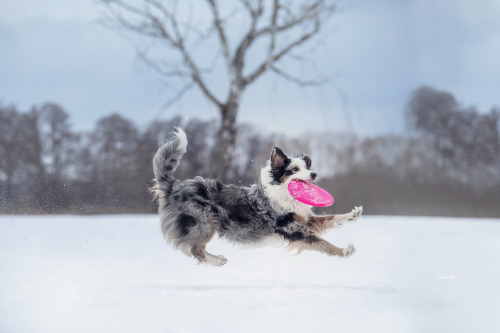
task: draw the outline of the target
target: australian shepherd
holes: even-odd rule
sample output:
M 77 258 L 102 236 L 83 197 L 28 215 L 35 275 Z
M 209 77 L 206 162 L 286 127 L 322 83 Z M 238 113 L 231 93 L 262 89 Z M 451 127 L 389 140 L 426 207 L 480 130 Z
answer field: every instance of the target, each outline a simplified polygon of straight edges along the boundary
M 310 182 L 316 181 L 317 174 L 311 170 L 311 159 L 307 156 L 287 157 L 280 148 L 275 147 L 266 166 L 261 169 L 259 182 L 249 187 L 240 187 L 231 184 L 227 185 L 216 179 L 205 179 L 201 177 L 180 181 L 174 178 L 173 174 L 179 164 L 188 144 L 186 134 L 178 127 L 173 134 L 173 138 L 160 147 L 153 158 L 154 180 L 155 184 L 152 190 L 158 200 L 162 231 L 167 241 L 190 257 L 194 257 L 201 263 L 206 263 L 216 266 L 224 265 L 227 261 L 223 256 L 217 256 L 207 252 L 206 246 L 217 232 L 219 236 L 236 243 L 245 244 L 259 243 L 273 237 L 278 237 L 287 242 L 288 246 L 298 250 L 315 250 L 331 256 L 348 257 L 355 253 L 355 247 L 351 244 L 345 248 L 339 248 L 320 237 L 323 233 L 348 221 L 354 221 L 361 217 L 363 207 L 355 207 L 349 214 L 320 216 L 313 213 L 310 206 L 300 202 L 292 197 L 288 191 L 288 183 L 294 179 Z

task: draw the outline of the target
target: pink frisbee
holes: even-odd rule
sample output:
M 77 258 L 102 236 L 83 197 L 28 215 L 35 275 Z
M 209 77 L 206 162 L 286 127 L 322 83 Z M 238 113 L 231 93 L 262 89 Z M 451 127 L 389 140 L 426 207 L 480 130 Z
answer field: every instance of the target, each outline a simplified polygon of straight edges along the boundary
M 296 180 L 292 180 L 288 185 L 288 190 L 291 195 L 296 199 L 301 202 L 313 206 L 320 207 L 324 207 L 332 205 L 335 199 L 325 190 L 320 187 L 310 183 L 303 181 Z

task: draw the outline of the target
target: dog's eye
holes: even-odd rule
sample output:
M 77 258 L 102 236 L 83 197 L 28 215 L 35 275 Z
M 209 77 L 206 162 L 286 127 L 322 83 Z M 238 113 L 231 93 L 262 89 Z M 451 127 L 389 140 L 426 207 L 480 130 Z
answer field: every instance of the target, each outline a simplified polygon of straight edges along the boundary
M 295 167 L 291 170 L 294 172 L 298 172 L 300 169 L 297 167 Z

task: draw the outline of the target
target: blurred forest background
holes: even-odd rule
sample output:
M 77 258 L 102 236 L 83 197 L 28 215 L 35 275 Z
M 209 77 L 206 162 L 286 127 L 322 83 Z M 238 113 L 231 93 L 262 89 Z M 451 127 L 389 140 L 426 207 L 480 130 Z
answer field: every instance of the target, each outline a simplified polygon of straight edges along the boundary
M 260 168 L 264 166 L 274 146 L 280 146 L 287 154 L 306 153 L 313 159 L 313 169 L 321 175 L 319 184 L 333 194 L 336 203 L 329 209 L 335 212 L 346 212 L 355 205 L 364 205 L 367 214 L 381 214 L 500 217 L 500 110 L 494 109 L 486 113 L 459 104 L 452 94 L 424 86 L 412 92 L 405 111 L 408 134 L 396 136 L 359 137 L 352 133 L 308 132 L 295 136 L 265 134 L 254 126 L 239 123 L 235 156 L 228 176 L 229 182 L 243 186 L 257 182 Z M 111 114 L 101 118 L 90 132 L 73 131 L 69 113 L 54 102 L 27 110 L 19 110 L 13 105 L 0 105 L 0 214 L 52 214 L 155 213 L 156 208 L 148 189 L 152 184 L 152 157 L 158 147 L 167 139 L 172 128 L 179 125 L 186 131 L 189 142 L 188 149 L 175 176 L 182 180 L 196 175 L 209 176 L 219 122 L 177 116 L 167 120 L 155 120 L 143 128 L 119 114 Z
M 482 3 L 447 1 L 335 1 L 329 0 L 299 1 L 264 0 L 216 1 L 98 0 L 37 5 L 25 0 L 0 5 L 0 36 L 6 52 L 0 53 L 0 91 L 11 103 L 0 104 L 0 214 L 62 214 L 155 213 L 156 208 L 148 189 L 152 184 L 152 156 L 175 126 L 181 126 L 187 133 L 190 146 L 175 176 L 184 179 L 199 175 L 245 186 L 255 183 L 274 146 L 279 146 L 288 154 L 307 153 L 313 160 L 313 168 L 320 176 L 320 185 L 334 195 L 336 201 L 329 211 L 344 212 L 363 204 L 366 214 L 500 217 L 500 109 L 493 107 L 498 102 L 498 13 L 500 9 L 495 1 Z M 135 67 L 126 60 L 133 44 L 142 67 L 136 67 L 138 76 L 124 75 Z M 137 76 L 149 77 L 155 73 L 154 85 L 142 85 Z M 479 107 L 463 106 L 460 100 L 474 100 Z M 143 95 L 140 90 L 164 90 Z M 168 119 L 160 114 L 170 107 Z M 108 110 L 121 110 L 105 116 Z

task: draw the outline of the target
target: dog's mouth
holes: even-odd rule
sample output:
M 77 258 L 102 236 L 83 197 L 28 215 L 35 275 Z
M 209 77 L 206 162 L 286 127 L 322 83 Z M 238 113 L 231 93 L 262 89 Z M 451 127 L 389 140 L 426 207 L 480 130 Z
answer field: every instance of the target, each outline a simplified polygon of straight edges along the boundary
M 293 180 L 303 183 L 307 184 L 310 183 L 314 183 L 317 181 L 314 179 L 305 180 L 301 179 L 293 179 Z

